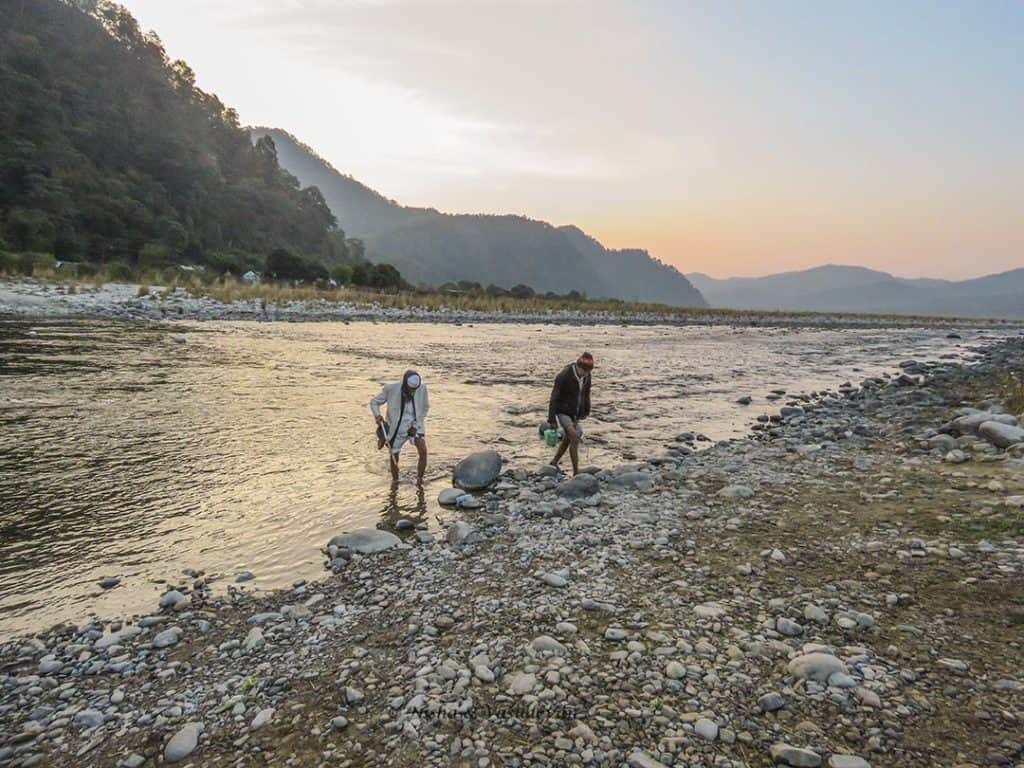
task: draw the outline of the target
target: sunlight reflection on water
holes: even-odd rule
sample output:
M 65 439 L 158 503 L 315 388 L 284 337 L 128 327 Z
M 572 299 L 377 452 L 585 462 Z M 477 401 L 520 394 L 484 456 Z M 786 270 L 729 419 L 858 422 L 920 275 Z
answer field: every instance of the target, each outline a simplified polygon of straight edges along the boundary
M 58 621 L 83 621 L 92 610 L 106 617 L 151 610 L 164 582 L 188 583 L 184 569 L 200 569 L 223 585 L 244 569 L 256 573 L 255 587 L 275 587 L 322 573 L 321 548 L 334 533 L 362 525 L 392 526 L 401 515 L 437 522 L 436 494 L 447 485 L 453 463 L 471 451 L 493 446 L 516 465 L 532 467 L 550 458 L 535 429 L 544 416 L 551 379 L 583 348 L 595 353 L 594 404 L 583 461 L 607 466 L 662 453 L 667 440 L 681 431 L 699 431 L 717 439 L 743 435 L 755 415 L 774 409 L 763 397 L 773 388 L 807 392 L 894 368 L 902 358 L 928 359 L 956 349 L 943 330 L 804 330 L 603 326 L 286 323 L 132 324 L 84 321 L 0 322 L 0 636 L 38 629 Z M 376 450 L 368 399 L 408 367 L 419 368 L 430 389 L 432 409 L 426 430 L 432 452 L 426 493 L 418 496 L 410 478 L 414 463 L 411 451 L 403 457 L 403 483 L 390 495 L 386 457 Z M 104 593 L 96 584 L 105 575 L 121 575 L 121 586 Z M 748 409 L 734 404 L 741 394 L 756 398 Z M 965 344 L 979 337 L 968 330 Z

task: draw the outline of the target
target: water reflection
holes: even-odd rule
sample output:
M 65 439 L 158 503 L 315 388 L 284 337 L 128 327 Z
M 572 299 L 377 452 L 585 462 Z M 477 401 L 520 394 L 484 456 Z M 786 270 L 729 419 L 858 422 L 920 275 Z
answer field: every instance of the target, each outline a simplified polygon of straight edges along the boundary
M 428 523 L 428 509 L 425 490 L 422 485 L 417 485 L 412 489 L 403 490 L 400 483 L 392 483 L 385 503 L 378 517 L 377 528 L 401 534 L 405 533 Z M 400 531 L 398 525 L 400 520 L 409 520 L 414 526 Z M 411 504 L 406 498 L 409 493 L 413 494 L 416 499 Z

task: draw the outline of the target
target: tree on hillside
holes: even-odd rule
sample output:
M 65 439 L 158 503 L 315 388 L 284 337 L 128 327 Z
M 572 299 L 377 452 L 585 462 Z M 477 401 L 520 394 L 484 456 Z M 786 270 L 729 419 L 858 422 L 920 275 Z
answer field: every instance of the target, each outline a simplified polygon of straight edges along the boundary
M 278 248 L 271 252 L 267 257 L 264 270 L 267 274 L 278 279 L 287 280 L 305 280 L 308 276 L 307 263 L 299 256 L 283 248 Z
M 157 34 L 144 33 L 128 11 L 106 0 L 32 0 L 28 2 L 0 1 L 0 222 L 11 248 L 51 250 L 59 259 L 138 262 L 140 257 L 199 263 L 205 254 L 230 250 L 254 254 L 285 247 L 304 257 L 319 260 L 348 259 L 347 242 L 319 189 L 301 189 L 298 180 L 279 166 L 273 140 L 267 137 L 253 145 L 236 112 L 196 86 L 195 72 L 183 61 L 170 61 Z

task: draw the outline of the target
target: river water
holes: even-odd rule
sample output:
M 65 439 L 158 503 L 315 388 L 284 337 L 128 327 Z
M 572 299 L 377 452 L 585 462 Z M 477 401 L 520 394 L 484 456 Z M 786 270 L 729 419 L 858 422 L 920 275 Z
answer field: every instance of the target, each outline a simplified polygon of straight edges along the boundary
M 772 390 L 810 391 L 894 369 L 902 358 L 933 359 L 989 337 L 964 329 L 964 342 L 946 339 L 948 329 L 828 330 L 479 324 L 272 323 L 142 324 L 66 321 L 0 321 L 0 639 L 59 623 L 150 611 L 167 583 L 189 584 L 188 570 L 202 571 L 219 589 L 245 570 L 256 574 L 248 589 L 271 588 L 322 574 L 322 548 L 333 534 L 360 526 L 391 526 L 401 515 L 437 524 L 436 493 L 447 486 L 453 464 L 468 452 L 493 446 L 516 465 L 534 467 L 551 456 L 536 434 L 554 374 L 585 348 L 596 356 L 592 411 L 582 462 L 608 466 L 662 453 L 667 440 L 681 431 L 699 431 L 717 440 L 744 434 L 756 415 L 778 408 L 763 397 Z M 425 493 L 415 491 L 413 451 L 403 456 L 402 483 L 391 492 L 385 452 L 377 452 L 368 399 L 409 367 L 418 368 L 429 388 L 432 408 L 426 428 L 432 453 Z M 121 576 L 120 586 L 106 592 L 97 586 L 103 576 Z M 740 395 L 754 396 L 753 406 L 735 405 Z

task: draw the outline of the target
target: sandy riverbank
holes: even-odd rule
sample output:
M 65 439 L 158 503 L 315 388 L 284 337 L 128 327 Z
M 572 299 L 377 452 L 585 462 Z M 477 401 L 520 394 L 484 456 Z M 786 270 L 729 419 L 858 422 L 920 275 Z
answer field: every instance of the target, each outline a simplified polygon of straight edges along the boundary
M 183 765 L 434 765 L 761 766 L 769 764 L 855 766 L 1014 765 L 1022 761 L 1024 586 L 1024 461 L 1020 447 L 1001 451 L 970 428 L 949 425 L 963 405 L 1000 410 L 998 376 L 1024 366 L 1024 343 L 1016 340 L 988 349 L 978 365 L 909 366 L 904 380 L 871 380 L 840 394 L 797 404 L 746 440 L 726 442 L 695 454 L 681 448 L 639 465 L 606 470 L 573 486 L 528 467 L 511 467 L 474 510 L 459 510 L 442 542 L 420 532 L 378 554 L 334 550 L 336 575 L 261 598 L 238 590 L 214 599 L 199 574 L 184 577 L 153 614 L 124 624 L 104 622 L 60 629 L 0 646 L 2 735 L 0 765 L 158 765 L 180 756 Z

